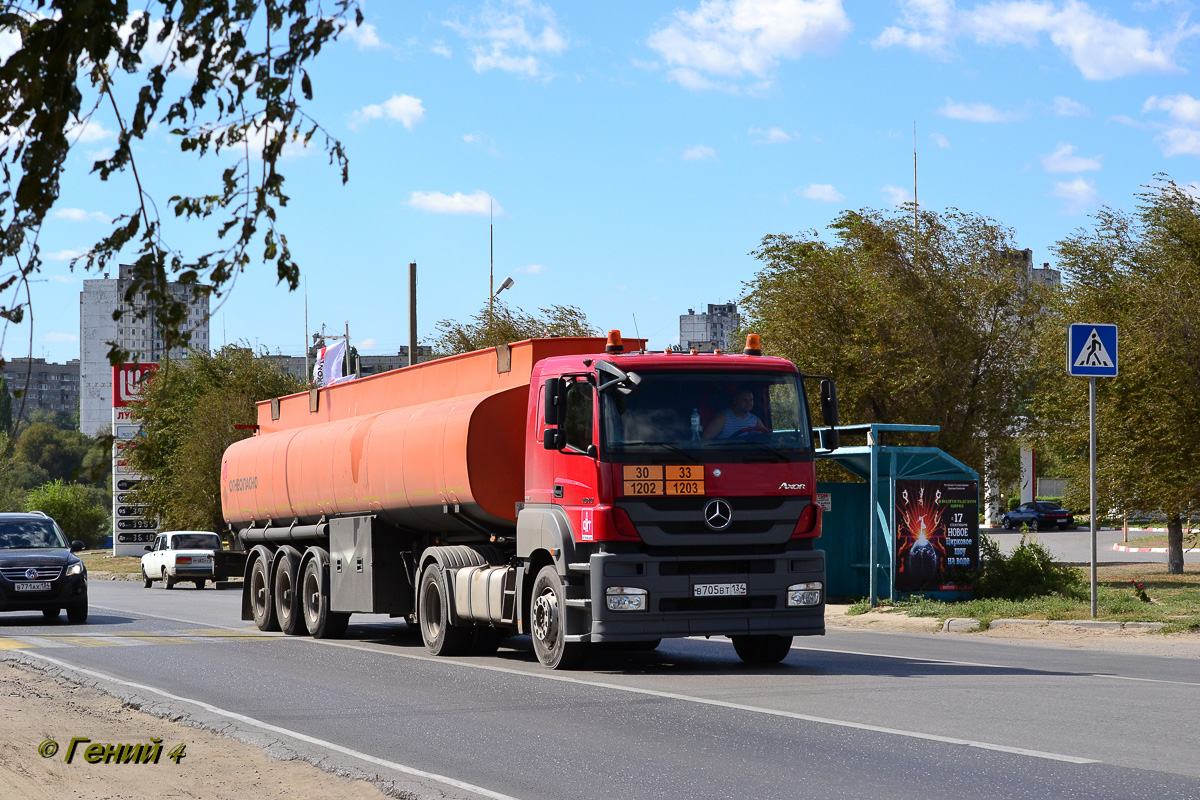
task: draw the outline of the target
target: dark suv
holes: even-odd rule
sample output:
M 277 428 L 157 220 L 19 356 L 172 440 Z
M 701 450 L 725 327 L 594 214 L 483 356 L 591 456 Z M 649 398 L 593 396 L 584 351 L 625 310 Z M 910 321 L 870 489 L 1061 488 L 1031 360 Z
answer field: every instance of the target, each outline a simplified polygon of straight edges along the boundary
M 69 544 L 59 526 L 49 517 L 39 512 L 26 513 L 0 513 L 0 611 L 41 611 L 47 619 L 56 619 L 62 609 L 66 608 L 68 621 L 78 625 L 87 621 L 88 613 L 87 575 L 83 562 L 74 553 L 84 548 L 83 542 L 75 541 Z

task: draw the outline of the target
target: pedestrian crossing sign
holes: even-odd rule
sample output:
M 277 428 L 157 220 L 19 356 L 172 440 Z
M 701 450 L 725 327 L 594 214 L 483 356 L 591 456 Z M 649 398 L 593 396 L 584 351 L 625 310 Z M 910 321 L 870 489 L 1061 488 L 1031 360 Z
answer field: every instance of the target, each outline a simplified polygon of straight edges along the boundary
M 1069 325 L 1067 355 L 1067 370 L 1070 375 L 1094 377 L 1115 377 L 1118 373 L 1118 339 L 1117 326 L 1109 324 L 1073 323 Z

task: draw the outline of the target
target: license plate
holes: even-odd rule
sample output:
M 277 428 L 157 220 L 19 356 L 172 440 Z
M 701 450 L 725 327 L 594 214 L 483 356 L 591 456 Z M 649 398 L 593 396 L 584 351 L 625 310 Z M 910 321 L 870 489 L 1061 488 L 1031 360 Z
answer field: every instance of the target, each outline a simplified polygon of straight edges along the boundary
M 192 564 L 207 564 L 211 563 L 211 556 L 192 556 Z
M 717 583 L 713 584 L 694 584 L 693 591 L 695 597 L 734 596 L 743 596 L 747 595 L 747 587 L 746 583 Z
M 14 589 L 19 592 L 48 591 L 51 589 L 51 582 L 29 582 L 27 583 L 14 583 Z

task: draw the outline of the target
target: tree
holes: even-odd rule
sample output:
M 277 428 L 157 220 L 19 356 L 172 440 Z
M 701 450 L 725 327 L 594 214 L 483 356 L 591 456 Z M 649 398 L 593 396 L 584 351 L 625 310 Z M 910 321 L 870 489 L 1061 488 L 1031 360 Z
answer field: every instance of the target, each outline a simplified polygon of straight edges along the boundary
M 495 300 L 492 312 L 485 306 L 466 323 L 443 319 L 436 324 L 438 334 L 433 346 L 434 352 L 442 356 L 467 352 L 529 339 L 550 336 L 596 336 L 600 331 L 589 324 L 583 311 L 571 305 L 555 305 L 540 310 L 540 315 L 527 314 L 519 308 L 511 309 L 500 300 Z
M 95 441 L 80 432 L 63 430 L 44 422 L 35 422 L 22 431 L 15 445 L 16 459 L 44 469 L 51 480 L 77 480 L 80 476 L 84 459 Z
M 1200 202 L 1168 179 L 1161 179 L 1144 189 L 1136 212 L 1129 214 L 1105 208 L 1096 214 L 1092 230 L 1080 230 L 1057 244 L 1056 252 L 1071 281 L 1050 309 L 1037 355 L 1042 374 L 1032 405 L 1033 433 L 1055 445 L 1067 465 L 1069 481 L 1067 501 L 1079 507 L 1088 506 L 1089 482 L 1087 381 L 1063 375 L 1067 323 L 1086 321 L 1118 324 L 1119 334 L 1119 375 L 1112 379 L 1097 379 L 1098 503 L 1100 511 L 1164 513 L 1168 523 L 1168 574 L 1183 573 L 1182 526 L 1200 507 L 1200 360 Z
M 70 540 L 81 540 L 92 547 L 104 533 L 110 510 L 103 504 L 103 496 L 80 484 L 57 480 L 30 491 L 26 501 L 25 511 L 42 511 L 56 521 Z
M 153 481 L 138 487 L 137 503 L 147 505 L 162 527 L 224 531 L 220 499 L 220 473 L 222 456 L 229 445 L 251 435 L 251 431 L 233 426 L 257 424 L 255 402 L 304 390 L 304 382 L 279 370 L 272 362 L 257 358 L 246 348 L 229 344 L 214 354 L 193 350 L 185 360 L 166 362 L 146 384 L 139 399 L 133 406 L 132 417 L 144 426 L 138 445 L 129 452 L 132 468 Z
M 764 351 L 793 360 L 804 372 L 833 376 L 838 383 L 841 418 L 849 422 L 938 424 L 937 446 L 976 469 L 1003 473 L 994 455 L 1016 434 L 1035 320 L 1026 312 L 1041 306 L 1042 294 L 1004 255 L 1014 247 L 1011 231 L 979 215 L 952 210 L 942 215 L 922 211 L 915 234 L 911 210 L 843 212 L 832 222 L 833 242 L 812 233 L 767 236 L 752 254 L 764 263 L 741 297 L 742 330 L 761 333 Z M 992 474 L 993 485 L 1001 485 L 1013 476 Z
M 184 327 L 189 301 L 211 291 L 220 294 L 236 274 L 259 260 L 274 265 L 279 279 L 295 290 L 300 271 L 289 250 L 286 235 L 276 227 L 277 209 L 289 202 L 277 164 L 287 144 L 308 144 L 317 133 L 345 183 L 349 165 L 342 145 L 303 110 L 314 91 L 307 69 L 324 45 L 337 38 L 352 11 L 357 25 L 363 21 L 356 0 L 237 0 L 153 0 L 132 13 L 126 0 L 66 3 L 53 0 L 10 0 L 0 9 L 0 38 L 13 37 L 21 46 L 0 65 L 0 263 L 0 291 L 24 283 L 24 299 L 0 306 L 0 318 L 19 323 L 29 311 L 28 279 L 42 265 L 37 234 L 58 197 L 69 155 L 85 126 L 101 108 L 111 112 L 119 133 L 113 155 L 96 161 L 91 169 L 102 181 L 127 170 L 137 190 L 111 229 L 85 256 L 87 269 L 99 271 L 127 247 L 134 247 L 132 282 L 125 300 L 144 294 L 168 349 L 187 344 L 191 333 Z M 182 153 L 212 154 L 220 176 L 210 190 L 157 203 L 147 193 L 135 154 L 138 142 L 157 124 L 175 138 Z M 169 206 L 177 218 L 214 222 L 223 245 L 210 252 L 190 256 L 169 245 L 156 209 Z M 171 279 L 191 288 L 191 297 L 174 297 L 167 289 Z M 111 342 L 110 359 L 117 363 L 128 355 Z

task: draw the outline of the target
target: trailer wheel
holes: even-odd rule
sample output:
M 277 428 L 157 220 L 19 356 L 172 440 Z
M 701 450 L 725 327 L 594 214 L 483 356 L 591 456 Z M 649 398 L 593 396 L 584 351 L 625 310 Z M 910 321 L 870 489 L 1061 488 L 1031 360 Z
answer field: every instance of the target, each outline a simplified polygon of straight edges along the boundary
M 586 655 L 586 644 L 578 642 L 566 642 L 564 625 L 565 601 L 565 586 L 554 565 L 546 565 L 538 574 L 533 587 L 530 614 L 532 637 L 535 652 L 540 663 L 551 669 L 572 669 L 581 665 Z
M 451 624 L 449 614 L 449 594 L 447 590 L 444 573 L 438 564 L 432 562 L 422 573 L 418 595 L 418 607 L 417 612 L 423 641 L 431 653 L 438 656 L 454 656 L 466 654 L 473 644 L 473 631 Z
M 793 637 L 778 635 L 746 635 L 730 637 L 732 641 L 736 652 L 743 662 L 750 664 L 771 664 L 781 662 L 790 652 Z
M 302 597 L 302 608 L 305 626 L 309 634 L 317 639 L 338 638 L 343 635 L 347 627 L 350 615 L 346 613 L 337 613 L 330 611 L 330 600 L 328 586 L 324 576 L 327 560 L 322 556 L 309 557 L 302 572 L 300 583 L 300 589 Z
M 250 575 L 250 598 L 252 615 L 257 628 L 262 631 L 278 631 L 279 627 L 270 586 L 270 570 L 269 563 L 264 558 L 260 557 L 255 559 Z
M 280 629 L 286 635 L 297 635 L 305 632 L 301 608 L 301 593 L 297 590 L 299 583 L 298 577 L 299 553 L 293 548 L 284 546 L 275 569 L 274 591 L 275 611 Z

